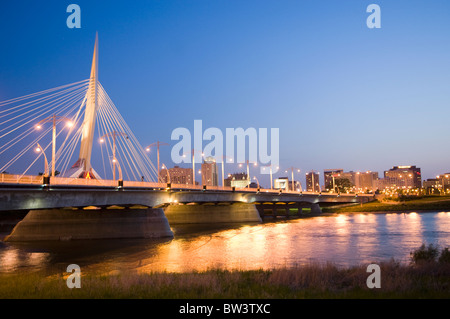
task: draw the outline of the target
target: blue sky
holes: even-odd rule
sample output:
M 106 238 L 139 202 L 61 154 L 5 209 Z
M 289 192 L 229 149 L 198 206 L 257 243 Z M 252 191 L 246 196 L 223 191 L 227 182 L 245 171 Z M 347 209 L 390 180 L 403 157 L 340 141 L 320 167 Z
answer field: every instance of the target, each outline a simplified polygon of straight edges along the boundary
M 280 128 L 280 160 L 282 168 L 294 166 L 306 171 L 340 167 L 346 170 L 369 170 L 382 172 L 395 165 L 418 165 L 426 179 L 450 170 L 449 126 L 450 86 L 450 3 L 444 0 L 426 1 L 382 1 L 376 0 L 320 1 L 170 1 L 24 1 L 19 0 L 0 3 L 0 101 L 89 78 L 95 32 L 99 31 L 99 77 L 102 84 L 143 146 L 158 141 L 169 142 L 172 130 L 181 126 L 193 130 L 194 119 L 202 119 L 204 128 L 217 127 L 224 131 L 228 127 Z M 381 6 L 382 29 L 369 29 L 366 25 L 366 8 L 371 2 Z M 81 29 L 68 29 L 66 7 L 74 2 L 81 7 Z M 162 147 L 162 162 L 170 163 L 170 147 Z M 238 171 L 237 167 L 227 167 L 228 172 Z

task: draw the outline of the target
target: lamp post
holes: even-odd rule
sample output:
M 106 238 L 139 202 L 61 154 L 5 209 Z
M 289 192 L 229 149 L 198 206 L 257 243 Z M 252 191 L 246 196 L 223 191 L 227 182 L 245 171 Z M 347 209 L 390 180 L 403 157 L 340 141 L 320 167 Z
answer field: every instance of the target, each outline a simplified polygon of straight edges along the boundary
M 192 165 L 193 179 L 193 186 L 195 186 L 195 153 L 196 151 L 201 153 L 202 158 L 205 155 L 202 152 L 194 149 L 192 149 L 192 163 L 193 167 Z
M 291 179 L 292 177 L 291 183 L 292 187 L 292 191 L 294 191 L 295 186 L 294 185 L 294 170 L 298 170 L 297 171 L 299 174 L 301 170 L 297 168 L 293 167 L 288 168 L 291 170 Z M 289 170 L 284 171 L 287 173 L 288 171 Z
M 168 183 L 171 183 L 171 179 L 169 170 L 165 164 L 163 163 L 161 168 L 164 169 L 166 169 L 167 174 L 168 178 Z
M 270 180 L 271 190 L 273 189 L 273 182 L 272 169 L 272 165 L 266 165 L 268 166 L 264 166 L 263 169 L 264 171 L 266 167 L 269 167 L 270 176 Z M 278 165 L 277 168 L 278 169 L 279 169 Z
M 251 187 L 250 186 L 251 180 L 249 166 L 249 161 L 247 158 L 246 162 L 247 176 L 248 185 L 247 183 L 247 188 Z M 257 162 L 253 162 L 254 166 L 257 166 Z M 239 164 L 240 167 L 242 167 L 242 164 Z
M 125 133 L 121 132 L 114 131 L 104 134 L 100 139 L 100 143 L 104 142 L 104 138 L 107 137 L 113 137 L 113 151 L 112 149 L 113 155 L 113 180 L 116 180 L 115 176 L 116 168 L 116 162 L 118 165 L 118 162 L 116 158 L 116 137 L 119 136 L 125 136 L 127 139 L 128 137 Z M 119 164 L 119 171 L 120 179 L 122 179 L 121 176 L 121 169 Z
M 257 187 L 259 190 L 260 187 L 259 182 L 256 176 L 254 176 L 253 179 L 255 179 L 257 182 Z
M 117 166 L 119 174 L 119 180 L 123 180 L 122 172 L 121 167 L 118 161 L 114 158 L 113 159 L 113 164 L 116 165 L 117 163 Z
M 47 123 L 52 123 L 52 169 L 51 176 L 55 177 L 56 165 L 56 124 L 63 121 L 67 121 L 67 126 L 70 127 L 73 125 L 70 119 L 67 118 L 62 116 L 53 115 L 53 116 L 45 118 L 37 123 L 36 127 L 38 130 L 42 128 L 42 124 Z
M 225 180 L 224 169 L 224 165 L 226 160 L 229 159 L 229 162 L 232 163 L 233 161 L 234 160 L 230 157 L 228 157 L 224 155 L 222 157 L 221 169 L 222 177 L 222 188 L 226 187 L 225 186 Z
M 45 163 L 44 170 L 44 176 L 49 176 L 49 172 L 48 161 L 43 148 L 37 142 L 37 148 L 34 150 L 38 153 L 42 153 L 44 156 Z
M 169 145 L 169 144 L 158 141 L 156 142 L 151 144 L 146 147 L 146 151 L 149 152 L 150 152 L 151 148 L 156 145 L 157 149 L 157 165 L 158 169 L 157 176 L 158 183 L 160 183 L 160 168 L 159 170 L 160 164 L 160 156 L 159 147 L 162 145 Z

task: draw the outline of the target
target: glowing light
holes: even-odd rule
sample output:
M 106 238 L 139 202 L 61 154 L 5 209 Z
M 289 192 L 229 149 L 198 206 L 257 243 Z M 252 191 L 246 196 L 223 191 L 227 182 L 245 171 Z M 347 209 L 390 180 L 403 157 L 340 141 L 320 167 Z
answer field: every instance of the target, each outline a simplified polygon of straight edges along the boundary
M 41 129 L 41 125 L 37 125 L 36 128 L 36 129 L 40 130 Z

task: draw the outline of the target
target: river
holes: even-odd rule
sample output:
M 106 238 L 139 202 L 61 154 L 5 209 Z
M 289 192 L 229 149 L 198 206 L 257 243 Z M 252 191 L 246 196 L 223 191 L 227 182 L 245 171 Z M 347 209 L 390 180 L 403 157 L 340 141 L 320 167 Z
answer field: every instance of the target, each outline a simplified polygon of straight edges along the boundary
M 78 264 L 84 271 L 102 273 L 167 271 L 172 272 L 201 271 L 212 268 L 248 270 L 261 268 L 266 269 L 304 264 L 314 262 L 332 262 L 340 266 L 349 266 L 390 260 L 392 258 L 403 263 L 408 263 L 411 251 L 417 248 L 423 243 L 432 243 L 446 247 L 450 246 L 450 212 L 428 212 L 426 213 L 390 213 L 386 214 L 358 213 L 315 217 L 289 220 L 267 221 L 261 224 L 208 226 L 193 225 L 172 227 L 175 235 L 173 239 L 157 239 L 100 240 L 57 242 L 10 243 L 0 242 L 0 273 L 44 270 L 54 272 L 64 271 L 69 264 Z M 8 233 L 1 233 L 1 239 Z

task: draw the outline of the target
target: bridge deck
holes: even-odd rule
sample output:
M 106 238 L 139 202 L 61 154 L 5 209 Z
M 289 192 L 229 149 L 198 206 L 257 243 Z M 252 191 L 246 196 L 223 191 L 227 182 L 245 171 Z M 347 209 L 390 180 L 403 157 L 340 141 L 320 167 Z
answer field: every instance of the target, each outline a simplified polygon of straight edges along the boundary
M 169 204 L 180 203 L 197 203 L 201 204 L 208 203 L 257 203 L 261 204 L 267 202 L 294 203 L 353 203 L 366 202 L 374 198 L 372 194 L 346 194 L 299 192 L 282 192 L 274 190 L 240 189 L 233 190 L 229 188 L 194 188 L 176 185 L 169 189 L 166 184 L 148 183 L 143 182 L 140 187 L 135 184 L 128 185 L 124 183 L 124 187 L 100 185 L 72 185 L 62 184 L 45 186 L 38 184 L 16 184 L 0 183 L 0 211 L 43 209 L 71 207 L 84 207 L 91 206 L 106 207 L 116 205 L 123 205 L 127 206 L 140 205 L 151 207 L 161 207 Z

